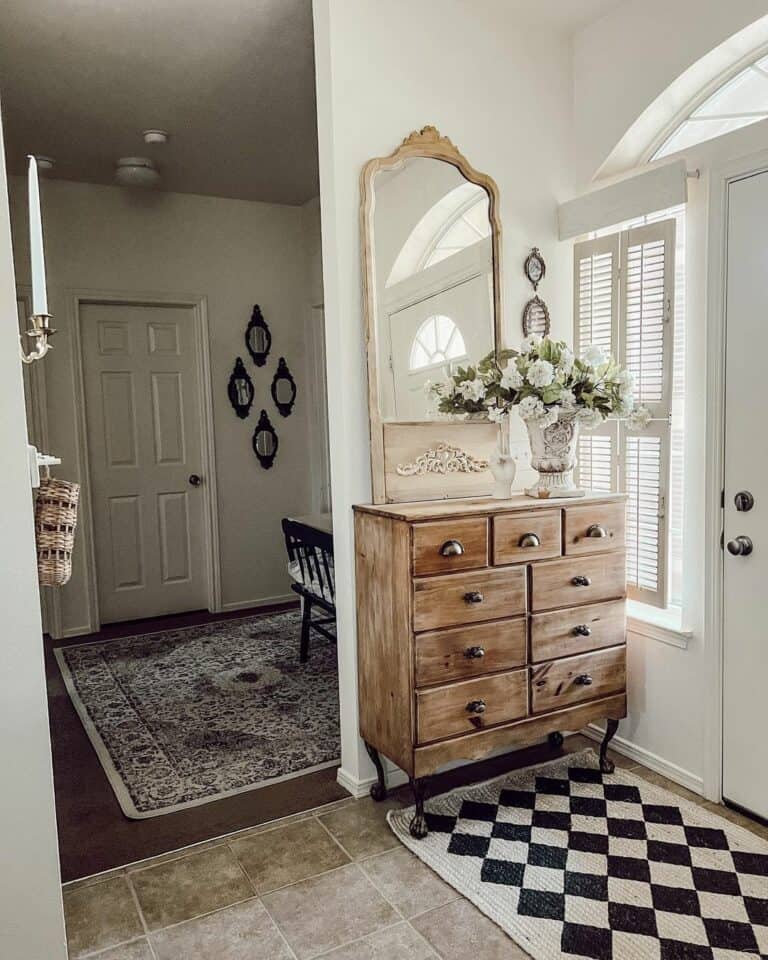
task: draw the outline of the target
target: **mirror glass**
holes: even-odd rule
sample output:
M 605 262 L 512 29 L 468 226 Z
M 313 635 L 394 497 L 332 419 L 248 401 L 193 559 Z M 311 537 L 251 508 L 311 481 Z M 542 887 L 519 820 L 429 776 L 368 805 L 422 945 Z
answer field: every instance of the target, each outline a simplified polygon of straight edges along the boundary
M 395 168 L 378 171 L 373 180 L 374 201 L 369 240 L 373 256 L 379 402 L 383 421 L 420 421 L 436 419 L 434 399 L 428 395 L 428 383 L 443 380 L 457 367 L 476 363 L 495 348 L 493 244 L 488 194 L 483 187 L 467 180 L 456 166 L 443 160 L 419 156 L 407 158 Z
M 267 340 L 266 331 L 261 327 L 253 327 L 249 332 L 249 344 L 252 351 L 256 353 L 264 353 L 267 349 Z
M 288 379 L 282 378 L 276 381 L 275 389 L 277 402 L 283 404 L 290 404 L 293 399 L 293 384 Z
M 269 457 L 274 453 L 275 447 L 275 439 L 274 434 L 266 430 L 262 430 L 257 434 L 256 441 L 256 449 L 258 454 L 263 457 Z

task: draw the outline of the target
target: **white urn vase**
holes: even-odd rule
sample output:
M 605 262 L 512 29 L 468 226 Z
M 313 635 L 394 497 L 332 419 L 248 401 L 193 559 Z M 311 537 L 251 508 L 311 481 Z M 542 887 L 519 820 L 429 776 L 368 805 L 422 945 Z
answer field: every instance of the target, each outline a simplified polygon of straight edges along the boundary
M 517 464 L 515 458 L 511 455 L 510 438 L 510 428 L 509 415 L 502 417 L 499 423 L 499 435 L 497 451 L 490 459 L 490 469 L 494 478 L 493 498 L 500 499 L 509 499 L 512 495 L 512 486 L 516 477 Z
M 531 450 L 531 465 L 538 473 L 538 480 L 533 486 L 526 488 L 525 492 L 528 496 L 541 499 L 550 498 L 581 497 L 585 495 L 585 490 L 577 487 L 573 478 L 573 471 L 577 463 L 578 423 L 575 415 L 561 415 L 555 423 L 542 428 L 535 420 L 526 420 Z

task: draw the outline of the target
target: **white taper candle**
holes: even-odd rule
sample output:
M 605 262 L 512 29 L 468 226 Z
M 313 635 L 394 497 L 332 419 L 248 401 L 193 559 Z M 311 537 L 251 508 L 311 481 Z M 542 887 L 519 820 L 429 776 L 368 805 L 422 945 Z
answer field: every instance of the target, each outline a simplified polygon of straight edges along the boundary
M 33 315 L 48 314 L 42 223 L 37 163 L 35 156 L 30 155 L 28 171 L 28 192 L 30 245 Z

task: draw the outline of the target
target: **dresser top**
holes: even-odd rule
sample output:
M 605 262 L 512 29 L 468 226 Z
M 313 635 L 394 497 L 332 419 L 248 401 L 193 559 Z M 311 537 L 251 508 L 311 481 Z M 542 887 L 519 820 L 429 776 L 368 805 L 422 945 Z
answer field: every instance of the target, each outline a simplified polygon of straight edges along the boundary
M 575 507 L 582 504 L 614 502 L 626 499 L 626 495 L 622 493 L 601 493 L 588 491 L 584 497 L 575 498 L 537 499 L 521 494 L 508 499 L 495 499 L 490 497 L 464 498 L 411 502 L 387 504 L 362 504 L 353 506 L 354 511 L 407 521 L 418 521 L 451 517 L 486 515 L 493 515 L 498 513 L 521 512 L 550 508 Z

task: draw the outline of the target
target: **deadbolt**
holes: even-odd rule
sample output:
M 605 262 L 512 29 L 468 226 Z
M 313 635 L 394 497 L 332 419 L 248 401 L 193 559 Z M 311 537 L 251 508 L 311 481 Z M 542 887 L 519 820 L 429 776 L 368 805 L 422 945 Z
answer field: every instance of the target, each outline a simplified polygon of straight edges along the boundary
M 727 541 L 727 548 L 730 553 L 735 556 L 746 556 L 752 553 L 753 549 L 753 541 L 747 536 L 737 536 L 734 540 Z
M 754 498 L 750 491 L 739 491 L 734 498 L 734 502 L 737 510 L 741 512 L 748 512 L 754 507 Z

